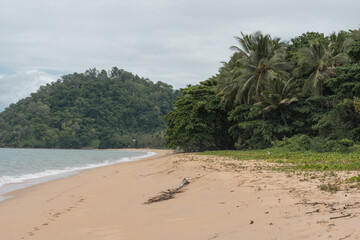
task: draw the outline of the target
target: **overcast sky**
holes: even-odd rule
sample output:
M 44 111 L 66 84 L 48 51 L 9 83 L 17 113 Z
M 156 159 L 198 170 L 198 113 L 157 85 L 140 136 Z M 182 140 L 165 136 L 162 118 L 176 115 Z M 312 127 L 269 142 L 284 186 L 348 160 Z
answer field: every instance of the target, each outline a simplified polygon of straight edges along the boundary
M 292 1 L 286 0 L 260 0 L 254 1 L 232 0 L 79 0 L 0 0 L 0 110 L 35 91 L 42 85 L 56 80 L 62 75 L 75 72 L 83 72 L 87 69 L 93 68 L 109 70 L 115 66 L 154 81 L 162 81 L 172 85 L 175 89 L 184 87 L 189 84 L 195 84 L 208 78 L 217 73 L 222 61 L 227 61 L 231 54 L 229 47 L 237 44 L 233 37 L 243 32 L 249 34 L 259 30 L 287 40 L 308 31 L 315 31 L 327 34 L 341 30 L 356 29 L 360 27 L 360 0 L 331 1 L 313 0 Z

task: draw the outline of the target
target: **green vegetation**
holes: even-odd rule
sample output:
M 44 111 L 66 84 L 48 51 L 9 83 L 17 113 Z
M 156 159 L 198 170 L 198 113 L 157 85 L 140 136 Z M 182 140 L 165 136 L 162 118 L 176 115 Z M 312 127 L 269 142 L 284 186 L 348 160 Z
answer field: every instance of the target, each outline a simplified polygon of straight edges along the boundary
M 226 116 L 227 111 L 231 108 L 230 104 L 222 103 L 220 101 L 220 97 L 216 95 L 213 88 L 215 83 L 213 78 L 194 86 L 190 86 L 185 89 L 181 89 L 182 96 L 177 102 L 176 100 L 174 110 L 168 114 L 165 118 L 168 125 L 166 141 L 167 146 L 171 148 L 175 148 L 179 147 L 187 151 L 200 151 L 208 149 L 222 149 L 231 148 L 233 142 L 232 138 L 227 132 L 227 130 L 230 126 L 230 122 Z
M 224 63 L 217 75 L 199 84 L 181 90 L 183 94 L 175 104 L 175 109 L 165 116 L 168 125 L 166 140 L 166 146 L 173 148 L 179 147 L 185 151 L 198 151 L 209 150 L 198 154 L 220 156 L 238 160 L 266 160 L 269 164 L 254 164 L 254 170 L 270 169 L 284 171 L 290 176 L 296 175 L 302 177 L 301 181 L 316 179 L 321 182 L 319 189 L 333 193 L 343 189 L 360 188 L 360 175 L 350 177 L 353 171 L 360 171 L 360 30 L 341 32 L 327 36 L 323 34 L 311 32 L 292 39 L 289 43 L 281 42 L 279 38 L 273 38 L 269 35 L 264 35 L 259 32 L 249 35 L 241 33 L 241 37 L 236 37 L 239 46 L 230 47 L 235 51 L 228 62 Z M 238 165 L 232 162 L 222 164 L 234 170 Z M 346 171 L 346 180 L 342 179 L 335 171 Z
M 21 147 L 71 148 L 163 147 L 165 141 L 166 147 L 186 151 L 199 151 L 232 149 L 243 150 L 241 158 L 264 158 L 273 161 L 291 163 L 295 161 L 299 163 L 296 168 L 309 169 L 359 169 L 357 161 L 359 155 L 357 149 L 360 142 L 360 30 L 339 31 L 326 37 L 323 33 L 307 32 L 286 42 L 258 32 L 249 35 L 241 33 L 241 37 L 235 37 L 239 45 L 230 47 L 234 52 L 230 59 L 224 63 L 216 75 L 196 85 L 190 85 L 179 91 L 174 91 L 171 86 L 161 82 L 155 83 L 119 69 L 115 68 L 108 72 L 91 69 L 81 74 L 76 73 L 64 76 L 57 82 L 43 86 L 29 97 L 9 106 L 4 112 L 0 113 L 0 146 Z
M 321 33 L 309 32 L 285 42 L 259 32 L 249 35 L 241 33 L 241 37 L 235 37 L 240 45 L 231 47 L 234 52 L 229 61 L 224 63 L 217 75 L 199 84 L 181 90 L 183 94 L 175 104 L 175 109 L 166 116 L 167 127 L 166 146 L 170 148 L 180 148 L 186 151 L 197 151 L 223 149 L 251 150 L 278 147 L 287 148 L 293 151 L 306 151 L 293 153 L 292 157 L 299 159 L 310 153 L 312 158 L 319 159 L 326 155 L 321 153 L 335 151 L 337 157 L 344 157 L 356 143 L 360 142 L 360 30 L 349 30 L 325 36 Z M 240 154 L 251 153 L 251 157 L 263 155 L 268 151 L 245 151 Z M 315 163 L 310 159 L 308 164 L 302 164 L 304 168 L 317 168 Z M 275 159 L 284 152 L 276 152 L 266 157 Z M 328 168 L 340 168 L 336 165 L 342 160 L 336 160 L 335 167 L 329 164 Z M 353 160 L 344 160 L 348 164 L 355 164 Z M 352 168 L 345 164 L 344 168 Z
M 123 70 L 114 68 L 109 72 L 91 69 L 83 73 L 75 73 L 64 76 L 58 81 L 41 87 L 37 92 L 15 104 L 10 105 L 6 110 L 0 113 L 0 147 L 30 147 L 53 148 L 105 148 L 140 147 L 163 147 L 164 143 L 166 125 L 162 117 L 173 109 L 173 103 L 180 92 L 173 90 L 171 86 L 162 82 L 154 83 L 148 79 L 141 78 Z
M 360 175 L 356 175 L 358 176 L 354 176 L 347 179 L 348 182 L 353 183 L 353 182 L 360 183 Z
M 323 184 L 319 186 L 320 190 L 329 192 L 334 193 L 340 190 L 340 188 L 338 184 L 334 184 L 328 183 L 327 184 Z
M 360 152 L 346 153 L 331 152 L 323 153 L 318 153 L 309 151 L 293 152 L 282 149 L 266 149 L 264 150 L 250 150 L 236 151 L 232 150 L 216 151 L 211 151 L 200 153 L 206 155 L 212 155 L 229 157 L 240 160 L 266 160 L 274 163 L 278 163 L 277 168 L 280 170 L 322 171 L 328 171 L 351 170 L 360 170 Z

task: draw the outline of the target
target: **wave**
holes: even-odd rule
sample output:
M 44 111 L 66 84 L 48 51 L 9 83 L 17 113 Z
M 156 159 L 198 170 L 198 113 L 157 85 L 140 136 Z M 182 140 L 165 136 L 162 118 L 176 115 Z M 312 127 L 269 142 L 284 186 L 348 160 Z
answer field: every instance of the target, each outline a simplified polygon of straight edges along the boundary
M 146 154 L 140 156 L 127 158 L 129 157 L 124 157 L 118 160 L 112 161 L 108 161 L 106 160 L 100 163 L 92 164 L 88 164 L 84 166 L 72 167 L 66 167 L 62 169 L 51 169 L 40 172 L 21 175 L 15 176 L 0 176 L 0 187 L 1 187 L 8 184 L 14 184 L 21 183 L 41 178 L 51 177 L 55 176 L 72 174 L 84 170 L 96 168 L 110 165 L 118 163 L 125 162 L 134 161 L 139 159 L 156 155 L 156 153 L 154 152 L 146 152 Z

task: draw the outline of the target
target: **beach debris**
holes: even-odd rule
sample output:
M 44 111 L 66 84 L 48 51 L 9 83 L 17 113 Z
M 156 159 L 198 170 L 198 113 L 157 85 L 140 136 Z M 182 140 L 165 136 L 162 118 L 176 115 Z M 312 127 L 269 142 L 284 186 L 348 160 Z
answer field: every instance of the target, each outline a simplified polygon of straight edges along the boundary
M 330 217 L 330 220 L 335 219 L 343 218 L 348 217 L 352 216 L 350 215 L 352 214 L 347 214 L 345 215 L 333 217 Z
M 182 182 L 178 187 L 176 190 L 178 190 L 184 186 L 188 185 L 190 183 L 185 177 Z
M 308 212 L 305 213 L 308 214 L 316 213 L 320 212 L 320 209 L 316 209 L 316 210 Z
M 182 188 L 190 183 L 186 178 L 184 178 L 180 185 L 177 188 L 173 189 L 169 189 L 166 191 L 161 192 L 160 194 L 147 200 L 144 204 L 151 204 L 157 202 L 159 202 L 167 200 L 174 198 L 175 195 L 179 193 L 180 193 L 184 192 L 181 190 Z
M 303 202 L 295 203 L 295 205 L 303 204 L 304 205 L 310 205 L 314 206 L 319 205 L 328 205 L 324 202 L 305 202 L 307 201 Z
M 253 224 L 255 222 L 252 220 L 251 219 L 250 224 Z

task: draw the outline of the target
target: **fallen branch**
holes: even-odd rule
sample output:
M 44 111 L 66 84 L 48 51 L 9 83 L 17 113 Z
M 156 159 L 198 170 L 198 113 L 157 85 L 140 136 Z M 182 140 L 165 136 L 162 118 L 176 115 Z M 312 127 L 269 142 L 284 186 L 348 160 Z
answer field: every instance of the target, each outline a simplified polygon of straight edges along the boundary
M 184 178 L 181 184 L 175 189 L 169 189 L 166 191 L 161 192 L 158 196 L 153 197 L 149 199 L 143 204 L 149 204 L 162 201 L 168 200 L 174 198 L 175 195 L 182 192 L 181 189 L 182 188 L 190 183 L 190 182 L 185 179 L 187 178 Z
M 330 217 L 330 220 L 334 219 L 345 218 L 345 217 L 349 217 L 352 215 L 350 214 L 346 214 L 348 215 L 344 215 L 335 217 Z
M 320 212 L 320 209 L 316 209 L 315 211 L 306 212 L 306 214 L 310 214 Z
M 326 205 L 326 203 L 322 202 L 298 202 L 300 203 L 295 203 L 295 205 L 301 205 L 299 204 L 306 205 L 310 205 L 314 206 L 319 205 Z

